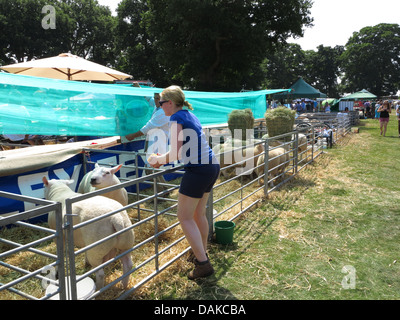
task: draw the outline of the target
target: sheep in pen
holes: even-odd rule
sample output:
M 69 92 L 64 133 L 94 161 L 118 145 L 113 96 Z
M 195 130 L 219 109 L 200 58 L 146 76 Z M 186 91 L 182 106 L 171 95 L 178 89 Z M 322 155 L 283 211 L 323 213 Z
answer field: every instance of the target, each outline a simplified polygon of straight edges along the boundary
M 157 281 L 157 275 L 166 269 L 185 273 L 191 266 L 184 257 L 189 248 L 181 230 L 176 214 L 178 190 L 182 171 L 178 166 L 165 168 L 152 171 L 142 165 L 135 165 L 139 157 L 144 155 L 139 152 L 130 154 L 130 158 L 136 160 L 123 165 L 117 174 L 129 167 L 137 172 L 136 176 L 128 178 L 119 176 L 120 184 L 89 192 L 94 196 L 101 195 L 124 187 L 128 194 L 128 204 L 124 207 L 131 222 L 135 236 L 135 240 L 131 249 L 127 250 L 131 258 L 133 265 L 129 273 L 127 286 L 125 290 L 120 279 L 123 275 L 121 263 L 118 256 L 108 261 L 103 265 L 105 286 L 101 291 L 97 291 L 88 298 L 103 299 L 133 298 L 137 297 L 150 296 L 144 284 L 150 281 Z M 263 190 L 257 187 L 257 178 L 253 181 L 240 175 L 228 179 L 221 175 L 214 187 L 212 203 L 213 215 L 214 220 L 220 219 L 227 220 L 241 212 L 240 206 L 247 207 L 263 197 Z M 27 250 L 14 255 L 10 255 L 2 261 L 30 273 L 40 270 L 53 263 L 54 259 L 46 255 L 57 255 L 56 244 L 51 240 L 46 240 L 36 248 Z M 17 243 L 23 246 L 39 238 L 44 238 L 48 228 L 47 221 L 39 226 L 40 230 L 20 225 L 13 228 L 1 228 L 0 233 L 0 239 L 7 239 L 8 244 L 2 241 L 0 245 L 0 255 L 10 249 L 10 242 Z M 43 299 L 46 295 L 46 289 L 42 284 L 50 274 L 39 272 L 39 279 L 34 276 L 21 283 L 22 290 L 27 292 L 28 298 Z M 95 273 L 90 265 L 86 264 L 85 249 L 76 247 L 75 266 L 77 277 L 84 275 L 95 278 Z M 16 271 L 10 272 L 10 268 L 0 265 L 0 283 L 5 284 L 22 276 Z M 4 290 L 0 289 L 0 300 L 21 299 L 21 295 L 15 293 L 9 290 Z M 120 164 L 115 162 L 99 163 L 99 165 L 114 168 Z M 159 183 L 158 176 L 166 176 L 165 183 Z M 35 250 L 47 253 L 45 255 L 37 254 Z M 144 169 L 149 174 L 142 176 Z M 101 150 L 91 151 L 96 152 L 100 154 Z M 96 163 L 87 162 L 92 165 Z

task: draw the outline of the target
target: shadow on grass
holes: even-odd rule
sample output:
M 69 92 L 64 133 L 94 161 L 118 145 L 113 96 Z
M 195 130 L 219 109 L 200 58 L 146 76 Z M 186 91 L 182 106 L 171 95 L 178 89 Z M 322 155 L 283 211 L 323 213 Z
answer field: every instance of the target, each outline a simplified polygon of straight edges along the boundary
M 267 235 L 269 230 L 273 224 L 279 217 L 282 211 L 289 209 L 293 202 L 289 203 L 278 198 L 272 199 L 267 198 L 262 206 L 267 203 L 270 208 L 270 213 L 266 214 L 260 207 L 256 210 L 250 211 L 238 218 L 234 233 L 233 243 L 226 245 L 218 244 L 214 236 L 210 244 L 209 253 L 211 262 L 215 270 L 215 274 L 207 278 L 197 280 L 198 287 L 186 293 L 182 299 L 192 299 L 196 300 L 200 299 L 215 300 L 237 300 L 238 298 L 229 290 L 221 285 L 221 279 L 226 278 L 228 273 L 235 272 L 232 268 L 238 263 L 247 264 L 243 261 L 250 249 L 254 248 L 254 244 Z M 315 182 L 307 178 L 307 174 L 302 175 L 303 170 L 294 179 L 278 188 L 276 192 L 294 190 L 299 189 L 304 190 L 310 188 L 315 187 Z M 244 271 L 248 266 L 243 265 Z M 258 209 L 261 213 L 257 214 Z M 296 197 L 293 201 L 297 201 Z

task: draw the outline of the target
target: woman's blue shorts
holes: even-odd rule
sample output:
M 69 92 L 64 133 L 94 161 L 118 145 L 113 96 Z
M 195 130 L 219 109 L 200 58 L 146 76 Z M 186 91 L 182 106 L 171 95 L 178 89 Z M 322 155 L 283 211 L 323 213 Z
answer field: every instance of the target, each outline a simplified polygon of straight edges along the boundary
M 182 194 L 194 198 L 202 198 L 204 194 L 210 192 L 218 177 L 219 176 L 220 166 L 219 164 L 206 164 L 208 165 L 190 166 L 185 167 L 185 172 L 182 178 L 179 191 Z

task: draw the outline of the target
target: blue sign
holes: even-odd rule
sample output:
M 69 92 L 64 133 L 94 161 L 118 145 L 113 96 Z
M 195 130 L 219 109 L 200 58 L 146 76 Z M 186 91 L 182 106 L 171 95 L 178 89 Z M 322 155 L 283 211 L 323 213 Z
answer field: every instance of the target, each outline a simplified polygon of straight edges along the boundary
M 7 192 L 31 197 L 40 199 L 44 199 L 44 187 L 42 179 L 45 175 L 49 179 L 71 179 L 75 182 L 70 186 L 72 190 L 77 191 L 79 184 L 83 177 L 85 172 L 84 167 L 83 154 L 79 154 L 65 161 L 55 165 L 37 170 L 9 176 L 0 177 L 0 190 Z M 140 167 L 144 166 L 144 156 L 138 156 L 138 164 L 136 164 L 135 153 L 118 153 L 118 151 L 137 151 L 142 152 L 144 148 L 144 140 L 119 145 L 106 150 L 116 150 L 116 154 L 112 153 L 90 152 L 87 159 L 92 162 L 97 162 L 100 164 L 109 164 L 114 165 L 121 164 L 125 165 L 115 174 L 121 179 L 132 179 L 136 178 L 136 165 Z M 35 204 L 8 199 L 0 197 L 0 214 L 9 214 L 27 211 L 34 208 Z M 128 192 L 136 193 L 136 185 L 127 188 Z M 174 179 L 177 175 L 170 174 L 165 176 L 166 180 Z M 94 163 L 87 166 L 87 172 L 91 171 L 94 167 Z M 140 184 L 139 189 L 147 188 L 150 186 L 145 184 Z M 35 221 L 46 221 L 47 217 L 45 216 L 40 219 L 35 219 Z M 142 170 L 138 170 L 138 177 L 142 176 Z M 131 166 L 129 168 L 124 166 Z

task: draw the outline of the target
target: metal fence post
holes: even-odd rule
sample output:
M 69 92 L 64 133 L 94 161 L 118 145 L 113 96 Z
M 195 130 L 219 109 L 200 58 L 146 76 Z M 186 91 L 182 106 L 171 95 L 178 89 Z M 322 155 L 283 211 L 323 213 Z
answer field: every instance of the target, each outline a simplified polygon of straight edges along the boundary
M 298 154 L 299 138 L 299 134 L 297 130 L 295 133 L 295 140 L 293 153 L 294 159 L 294 174 L 296 175 L 298 172 Z
M 59 288 L 60 292 L 59 293 L 60 300 L 66 300 L 66 285 L 65 281 L 66 273 L 64 260 L 65 258 L 64 243 L 63 226 L 62 211 L 62 207 L 61 203 L 57 203 L 55 213 L 56 220 L 55 218 L 56 224 L 56 236 L 57 234 L 56 242 L 58 273 L 59 281 L 58 279 Z
M 66 221 L 65 225 L 66 233 L 66 252 L 67 258 L 66 260 L 68 264 L 67 269 L 69 276 L 69 285 L 67 282 L 67 290 L 70 289 L 69 296 L 70 300 L 77 300 L 76 272 L 75 264 L 74 241 L 73 233 L 74 233 L 73 227 L 73 223 L 72 204 L 70 199 L 66 199 L 65 202 L 66 213 L 65 215 Z
M 154 200 L 154 231 L 155 239 L 154 237 L 155 251 L 155 268 L 158 273 L 159 269 L 159 251 L 158 234 L 159 230 L 158 229 L 158 192 L 157 179 L 156 176 L 153 180 L 154 184 L 153 189 L 155 197 Z
M 264 159 L 264 195 L 267 196 L 268 194 L 268 182 L 269 160 L 269 139 L 265 139 L 264 146 L 264 154 L 265 152 Z
M 206 216 L 209 226 L 209 232 L 208 239 L 211 240 L 214 232 L 214 223 L 213 204 L 213 189 L 212 189 L 209 194 L 209 196 L 206 207 Z
M 311 155 L 312 159 L 311 157 L 311 162 L 315 161 L 314 160 L 314 156 L 315 142 L 315 130 L 313 125 L 312 127 L 312 142 Z
M 135 152 L 135 170 L 136 178 L 139 178 L 139 171 L 138 166 L 139 168 L 139 163 L 138 161 L 139 157 L 137 152 Z M 140 199 L 140 192 L 139 194 L 140 187 L 139 183 L 136 183 L 136 200 L 139 201 Z M 140 204 L 137 204 L 137 216 L 139 222 L 141 219 L 140 208 Z M 145 169 L 142 169 L 142 172 L 141 176 L 143 176 L 147 173 L 145 173 Z M 146 164 L 143 165 L 146 166 Z

